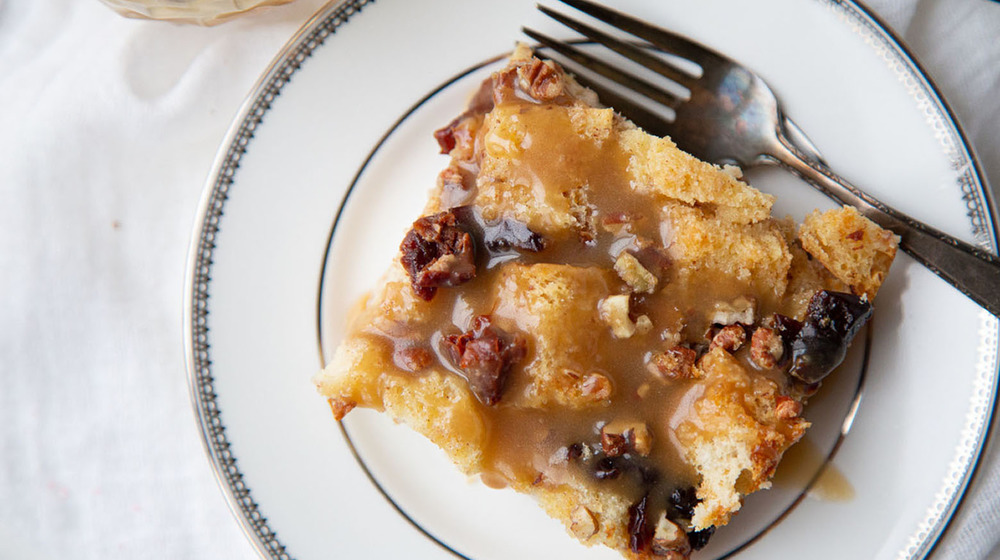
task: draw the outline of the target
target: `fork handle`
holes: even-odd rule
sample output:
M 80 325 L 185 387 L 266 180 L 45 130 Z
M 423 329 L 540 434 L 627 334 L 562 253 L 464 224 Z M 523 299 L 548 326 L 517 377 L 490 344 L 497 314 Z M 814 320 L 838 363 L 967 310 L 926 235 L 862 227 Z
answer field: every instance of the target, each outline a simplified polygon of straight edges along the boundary
M 773 154 L 777 162 L 819 189 L 823 193 L 841 203 L 856 207 L 864 215 L 882 227 L 900 236 L 900 248 L 995 316 L 1000 317 L 1000 258 L 975 246 L 951 236 L 902 213 L 861 191 L 821 163 L 811 160 L 785 138 L 779 138 L 779 143 Z

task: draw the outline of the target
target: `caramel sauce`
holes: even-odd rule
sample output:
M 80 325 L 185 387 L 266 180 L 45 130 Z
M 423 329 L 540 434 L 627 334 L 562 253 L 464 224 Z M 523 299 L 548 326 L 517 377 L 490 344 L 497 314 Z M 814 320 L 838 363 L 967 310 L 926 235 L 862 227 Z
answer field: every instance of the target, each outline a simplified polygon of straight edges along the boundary
M 810 439 L 804 438 L 786 451 L 773 478 L 773 485 L 794 488 L 803 488 L 811 482 L 807 495 L 815 499 L 832 502 L 846 502 L 855 498 L 855 489 L 845 475 L 832 463 L 828 462 Z
M 698 477 L 685 457 L 676 432 L 679 426 L 690 419 L 692 408 L 705 389 L 698 381 L 664 381 L 652 375 L 648 362 L 652 353 L 666 350 L 680 343 L 705 344 L 714 304 L 748 296 L 758 301 L 758 318 L 782 310 L 764 294 L 756 294 L 751 283 L 703 270 L 692 276 L 671 267 L 670 223 L 663 220 L 661 208 L 677 202 L 635 192 L 626 171 L 630 160 L 613 136 L 599 142 L 578 134 L 567 113 L 514 95 L 495 110 L 509 111 L 529 133 L 517 138 L 480 131 L 476 144 L 512 162 L 515 187 L 530 193 L 525 198 L 570 211 L 576 226 L 563 233 L 547 234 L 545 247 L 538 251 L 479 251 L 477 277 L 457 288 L 441 288 L 429 306 L 432 319 L 409 326 L 404 338 L 388 337 L 396 346 L 415 340 L 430 340 L 438 363 L 459 377 L 465 375 L 440 348 L 442 338 L 469 330 L 472 317 L 496 313 L 495 288 L 505 267 L 515 262 L 525 264 L 554 263 L 606 270 L 607 295 L 631 293 L 630 286 L 613 271 L 617 258 L 625 250 L 646 258 L 643 264 L 659 275 L 655 292 L 631 295 L 633 320 L 644 314 L 653 326 L 652 331 L 618 339 L 607 328 L 577 363 L 569 363 L 569 370 L 605 375 L 612 383 L 611 397 L 593 405 L 575 408 L 552 405 L 540 408 L 518 406 L 510 396 L 523 393 L 532 381 L 525 371 L 538 357 L 531 341 L 532 318 L 513 318 L 503 328 L 527 331 L 527 354 L 510 374 L 504 396 L 496 405 L 480 407 L 489 434 L 481 479 L 492 487 L 560 482 L 569 479 L 618 493 L 633 503 L 646 495 L 663 504 L 674 490 L 696 486 Z M 645 457 L 633 450 L 620 461 L 623 471 L 615 475 L 600 470 L 601 428 L 615 421 L 646 425 L 652 443 Z M 784 371 L 761 371 L 779 384 L 787 381 Z M 752 371 L 756 371 L 743 348 L 734 355 Z M 564 457 L 581 449 L 582 460 Z M 584 327 L 566 323 L 567 331 Z

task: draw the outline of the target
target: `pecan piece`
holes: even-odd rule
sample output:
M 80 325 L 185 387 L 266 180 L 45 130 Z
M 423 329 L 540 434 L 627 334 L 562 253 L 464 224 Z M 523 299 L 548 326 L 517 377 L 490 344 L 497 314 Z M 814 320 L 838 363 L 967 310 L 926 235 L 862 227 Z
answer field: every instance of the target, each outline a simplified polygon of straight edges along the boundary
M 452 208 L 469 203 L 475 197 L 475 180 L 469 172 L 465 172 L 457 165 L 453 163 L 442 171 L 439 175 L 438 181 L 441 189 L 441 193 L 440 197 L 443 208 Z
M 518 67 L 519 87 L 531 97 L 539 101 L 549 101 L 556 98 L 562 93 L 564 85 L 562 74 L 555 64 L 550 61 L 543 61 L 533 57 L 529 62 Z
M 407 234 L 400 246 L 402 264 L 410 279 L 412 288 L 418 297 L 430 301 L 434 296 L 438 287 L 459 285 L 475 277 L 476 271 L 473 239 L 467 232 L 458 226 L 455 215 L 450 211 L 447 211 L 418 219 Z
M 626 453 L 633 452 L 646 457 L 651 450 L 652 442 L 652 437 L 646 424 L 635 422 L 621 422 L 617 421 L 601 426 L 601 441 L 603 453 L 610 457 L 620 456 Z
M 754 323 L 757 303 L 753 298 L 742 296 L 730 302 L 717 302 L 714 306 L 713 313 L 711 317 L 711 323 L 724 326 L 738 323 L 750 325 Z
M 600 319 L 611 328 L 612 333 L 614 337 L 620 339 L 629 338 L 637 332 L 636 324 L 632 320 L 629 315 L 630 300 L 628 295 L 622 294 L 611 295 L 601 300 L 598 305 L 599 315 Z
M 775 412 L 775 416 L 779 419 L 789 420 L 800 416 L 803 409 L 803 404 L 789 397 L 783 396 L 778 396 L 776 400 Z
M 492 325 L 489 316 L 481 315 L 472 320 L 473 329 L 460 335 L 449 335 L 442 341 L 452 360 L 464 374 L 470 389 L 480 401 L 487 405 L 493 405 L 499 402 L 508 377 L 512 367 L 526 355 L 526 342 L 521 336 L 511 336 Z
M 784 342 L 778 332 L 774 329 L 766 327 L 759 327 L 754 332 L 751 338 L 750 357 L 754 364 L 760 368 L 765 369 L 770 369 L 775 367 L 784 355 Z
M 677 346 L 664 352 L 653 354 L 650 358 L 648 366 L 653 373 L 666 380 L 682 380 L 691 379 L 697 376 L 694 366 L 698 355 L 696 350 L 681 346 Z
M 490 78 L 481 83 L 480 88 L 470 102 L 466 111 L 454 119 L 447 125 L 435 131 L 434 135 L 442 154 L 452 153 L 456 147 L 460 148 L 459 152 L 452 154 L 462 159 L 469 160 L 473 154 L 474 132 L 481 120 L 481 116 L 491 111 L 494 105 L 493 98 L 493 82 Z
M 623 251 L 618 257 L 614 264 L 614 269 L 618 275 L 634 292 L 647 293 L 654 293 L 659 278 L 642 265 L 638 258 L 627 251 Z
M 746 342 L 746 333 L 744 328 L 738 324 L 730 324 L 720 329 L 712 338 L 710 349 L 720 347 L 731 353 L 739 349 Z
M 625 454 L 628 450 L 628 437 L 623 433 L 619 433 L 607 431 L 606 426 L 601 428 L 601 441 L 602 451 L 608 456 L 613 457 Z

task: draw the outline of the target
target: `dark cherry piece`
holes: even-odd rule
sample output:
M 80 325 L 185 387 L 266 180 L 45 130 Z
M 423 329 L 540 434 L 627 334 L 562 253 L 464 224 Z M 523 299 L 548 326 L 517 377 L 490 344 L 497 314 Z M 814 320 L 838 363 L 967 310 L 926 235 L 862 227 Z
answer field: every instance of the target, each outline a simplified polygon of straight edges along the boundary
M 705 547 L 716 530 L 714 526 L 711 526 L 704 529 L 687 533 L 690 545 L 693 550 L 699 550 Z
M 457 225 L 456 217 L 450 210 L 433 215 L 422 217 L 415 222 L 400 245 L 401 262 L 409 277 L 414 291 L 423 300 L 431 300 L 436 293 L 438 287 L 459 285 L 472 279 L 476 276 L 474 241 L 469 233 Z
M 846 355 L 847 348 L 854 337 L 871 316 L 873 308 L 866 298 L 847 293 L 827 291 L 816 292 L 810 301 L 806 321 L 791 343 L 792 363 L 789 373 L 804 382 L 813 383 L 820 381 L 842 362 Z
M 460 335 L 450 335 L 444 338 L 444 345 L 452 360 L 464 374 L 471 390 L 481 402 L 487 405 L 493 405 L 500 401 L 511 368 L 526 355 L 526 342 L 521 336 L 511 336 L 492 325 L 489 317 L 484 315 L 473 319 L 473 329 Z
M 488 222 L 484 220 L 472 206 L 461 206 L 451 209 L 460 225 L 472 234 L 485 250 L 493 254 L 501 254 L 517 251 L 540 252 L 547 245 L 543 236 L 533 231 L 525 223 L 509 218 L 502 218 L 498 220 Z
M 631 551 L 637 553 L 648 549 L 652 535 L 652 528 L 648 522 L 648 513 L 647 508 L 648 494 L 643 496 L 641 500 L 630 506 L 628 510 L 629 518 L 628 524 L 629 542 L 629 547 Z
M 676 521 L 690 521 L 694 514 L 694 509 L 700 501 L 697 497 L 695 487 L 687 487 L 685 488 L 677 488 L 670 494 L 667 512 L 669 519 Z

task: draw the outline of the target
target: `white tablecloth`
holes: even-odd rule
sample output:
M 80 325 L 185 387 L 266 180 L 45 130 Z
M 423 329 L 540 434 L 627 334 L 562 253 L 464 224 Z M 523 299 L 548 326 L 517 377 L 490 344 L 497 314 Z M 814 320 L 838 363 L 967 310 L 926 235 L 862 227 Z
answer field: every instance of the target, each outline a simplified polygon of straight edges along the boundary
M 217 148 L 242 99 L 279 48 L 324 0 L 301 0 L 210 28 L 123 19 L 95 0 L 0 0 L 0 559 L 127 558 L 252 558 L 255 554 L 225 504 L 203 450 L 187 391 L 181 333 L 182 292 L 189 239 L 202 187 Z M 952 105 L 994 186 L 1000 184 L 1000 4 L 986 0 L 874 0 L 869 4 L 905 39 Z M 1000 468 L 992 449 L 959 519 L 938 552 L 939 558 L 974 559 L 1000 556 Z

